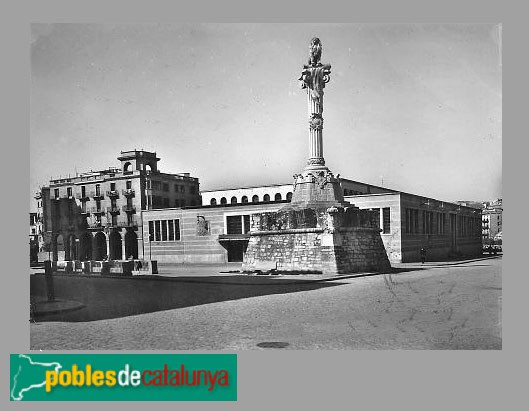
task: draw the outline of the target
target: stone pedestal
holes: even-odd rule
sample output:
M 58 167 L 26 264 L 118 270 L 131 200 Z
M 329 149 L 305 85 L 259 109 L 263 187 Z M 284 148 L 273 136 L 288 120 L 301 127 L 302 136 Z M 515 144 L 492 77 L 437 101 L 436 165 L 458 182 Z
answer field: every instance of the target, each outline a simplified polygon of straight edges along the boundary
M 319 167 L 306 167 L 301 174 L 294 174 L 293 193 L 291 203 L 286 207 L 294 209 L 315 208 L 343 207 L 352 206 L 347 202 L 345 202 L 343 196 L 339 178 L 334 176 L 332 172 L 324 165 Z
M 385 272 L 391 268 L 380 235 L 380 230 L 373 219 L 374 213 L 351 206 L 347 208 L 340 207 L 320 208 L 305 208 L 301 209 L 285 208 L 277 212 L 260 213 L 252 215 L 250 238 L 247 250 L 245 254 L 242 269 L 247 272 L 273 270 L 300 273 L 316 273 L 328 275 L 362 272 Z

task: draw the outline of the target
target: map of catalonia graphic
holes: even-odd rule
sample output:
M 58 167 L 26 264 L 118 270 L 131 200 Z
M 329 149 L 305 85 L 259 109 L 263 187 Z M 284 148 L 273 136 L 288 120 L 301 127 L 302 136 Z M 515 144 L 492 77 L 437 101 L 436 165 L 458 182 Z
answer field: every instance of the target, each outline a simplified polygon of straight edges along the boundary
M 15 401 L 21 401 L 27 391 L 44 387 L 45 383 L 45 372 L 53 370 L 57 372 L 62 368 L 62 364 L 55 362 L 47 363 L 34 361 L 27 355 L 19 354 L 17 364 L 18 362 L 18 370 L 13 377 L 11 393 L 11 399 Z

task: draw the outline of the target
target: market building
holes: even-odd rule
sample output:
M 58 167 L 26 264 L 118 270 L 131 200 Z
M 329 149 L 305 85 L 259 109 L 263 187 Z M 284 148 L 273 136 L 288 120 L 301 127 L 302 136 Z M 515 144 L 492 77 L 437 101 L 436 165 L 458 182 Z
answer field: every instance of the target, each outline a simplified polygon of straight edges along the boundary
M 290 201 L 286 199 L 263 201 L 265 197 L 292 191 L 292 185 L 286 184 L 254 187 L 214 190 L 203 193 L 204 206 L 144 211 L 142 215 L 144 236 L 147 240 L 151 234 L 152 241 L 144 244 L 146 258 L 156 259 L 160 263 L 185 264 L 221 263 L 242 261 L 242 257 L 249 240 L 251 214 L 276 211 Z M 476 256 L 481 254 L 481 215 L 480 210 L 430 198 L 343 179 L 342 184 L 344 190 L 356 190 L 356 195 L 345 194 L 343 198 L 358 207 L 375 211 L 378 216 L 378 223 L 386 252 L 391 262 L 408 262 L 419 261 L 421 246 L 427 250 L 428 259 L 440 260 L 459 255 Z M 223 197 L 229 199 L 236 197 L 238 202 L 220 204 Z M 258 195 L 260 200 L 246 203 L 240 200 L 245 197 L 250 199 Z M 215 205 L 211 204 L 211 199 L 216 199 Z

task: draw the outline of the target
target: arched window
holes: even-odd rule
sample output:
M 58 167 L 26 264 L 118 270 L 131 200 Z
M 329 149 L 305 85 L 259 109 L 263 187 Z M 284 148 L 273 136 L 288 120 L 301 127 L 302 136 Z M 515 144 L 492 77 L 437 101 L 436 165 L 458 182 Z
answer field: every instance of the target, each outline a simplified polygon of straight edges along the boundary
M 212 198 L 210 201 L 210 205 L 216 205 L 217 203 L 215 198 Z
M 248 203 L 248 199 L 247 196 L 243 196 L 241 199 L 241 203 Z
M 220 203 L 224 205 L 225 204 L 227 204 L 227 199 L 224 197 L 222 197 L 220 201 Z
M 275 201 L 281 201 L 282 199 L 282 197 L 280 193 L 276 193 L 275 196 Z
M 237 198 L 234 196 L 233 196 L 230 201 L 232 205 L 233 204 L 236 204 L 237 202 Z
M 264 203 L 265 202 L 269 202 L 270 200 L 270 196 L 267 194 L 265 194 L 263 198 Z
M 131 173 L 132 171 L 132 166 L 131 162 L 126 162 L 123 167 L 124 174 L 125 173 Z
M 255 203 L 256 203 L 260 200 L 259 199 L 258 195 L 254 195 L 252 198 L 252 202 Z
M 291 201 L 293 193 L 292 192 L 288 192 L 286 198 L 288 201 Z

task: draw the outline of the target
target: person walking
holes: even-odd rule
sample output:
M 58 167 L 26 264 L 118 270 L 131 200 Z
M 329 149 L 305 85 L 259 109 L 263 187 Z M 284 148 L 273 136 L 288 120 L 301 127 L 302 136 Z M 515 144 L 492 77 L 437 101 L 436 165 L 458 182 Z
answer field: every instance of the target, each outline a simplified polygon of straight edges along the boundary
M 426 251 L 424 247 L 421 247 L 420 251 L 420 255 L 421 263 L 424 264 L 426 259 Z

